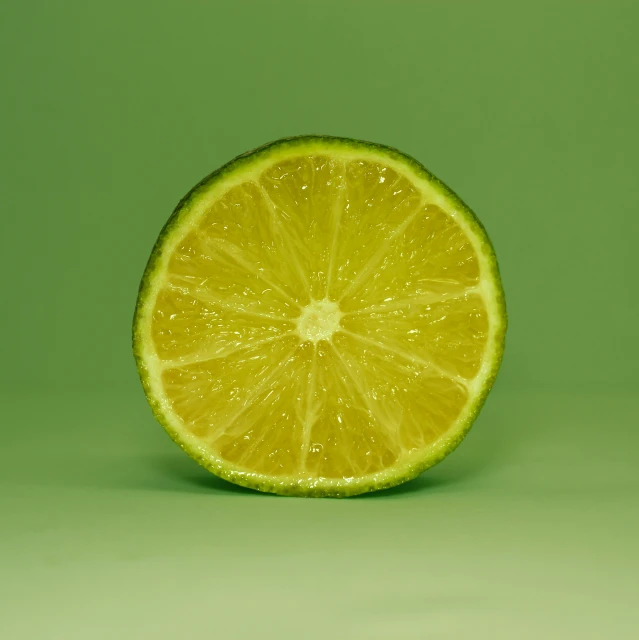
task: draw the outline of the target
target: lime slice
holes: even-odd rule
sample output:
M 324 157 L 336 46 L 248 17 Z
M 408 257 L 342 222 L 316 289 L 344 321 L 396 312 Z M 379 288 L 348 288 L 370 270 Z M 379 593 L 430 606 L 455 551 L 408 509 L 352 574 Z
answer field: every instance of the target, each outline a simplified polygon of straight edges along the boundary
M 171 437 L 196 461 L 220 477 L 254 489 L 288 495 L 345 496 L 390 487 L 412 478 L 450 453 L 467 433 L 494 381 L 502 357 L 506 327 L 505 303 L 495 255 L 483 227 L 465 204 L 415 160 L 389 147 L 347 139 L 311 136 L 277 141 L 238 157 L 200 182 L 180 203 L 158 237 L 142 279 L 134 322 L 133 347 L 145 391 L 154 413 Z

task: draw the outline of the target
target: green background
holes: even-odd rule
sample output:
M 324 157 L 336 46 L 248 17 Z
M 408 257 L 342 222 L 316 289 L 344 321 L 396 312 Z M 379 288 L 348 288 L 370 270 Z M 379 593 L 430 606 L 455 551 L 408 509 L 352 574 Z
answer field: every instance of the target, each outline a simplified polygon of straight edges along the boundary
M 0 8 L 0 57 L 2 68 L 0 167 L 2 294 L 2 442 L 0 453 L 0 635 L 7 640 L 218 637 L 411 639 L 488 638 L 635 638 L 639 589 L 638 360 L 637 248 L 639 173 L 639 2 L 356 1 L 288 2 L 126 1 L 4 2 Z M 469 438 L 450 458 L 412 483 L 380 494 L 341 501 L 279 498 L 232 487 L 201 470 L 170 442 L 147 408 L 130 351 L 130 327 L 139 279 L 156 235 L 180 197 L 199 179 L 232 157 L 277 137 L 320 132 L 386 143 L 413 155 L 453 188 L 479 215 L 497 247 L 511 319 L 506 354 L 497 385 Z

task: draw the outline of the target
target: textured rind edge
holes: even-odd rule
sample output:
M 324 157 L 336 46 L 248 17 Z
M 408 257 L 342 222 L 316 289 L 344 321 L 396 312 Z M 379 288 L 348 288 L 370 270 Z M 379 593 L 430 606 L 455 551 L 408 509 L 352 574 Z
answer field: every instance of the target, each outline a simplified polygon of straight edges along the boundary
M 480 412 L 496 379 L 503 357 L 508 320 L 505 298 L 495 251 L 484 226 L 471 209 L 446 185 L 412 157 L 392 147 L 376 143 L 325 135 L 307 135 L 279 139 L 238 156 L 204 178 L 182 198 L 161 230 L 147 263 L 140 284 L 134 313 L 132 339 L 133 352 L 144 391 L 154 416 L 175 443 L 200 465 L 217 476 L 232 483 L 262 492 L 288 496 L 313 497 L 348 497 L 390 488 L 411 480 L 447 457 L 465 438 Z M 143 306 L 150 291 L 150 283 L 163 249 L 164 243 L 170 232 L 179 225 L 182 215 L 200 194 L 236 171 L 258 160 L 263 160 L 276 151 L 301 149 L 312 144 L 366 150 L 408 165 L 451 202 L 473 228 L 481 240 L 482 249 L 491 271 L 491 276 L 495 289 L 495 303 L 501 323 L 494 335 L 493 365 L 465 419 L 456 426 L 454 433 L 425 450 L 423 457 L 418 457 L 402 467 L 391 467 L 383 471 L 354 480 L 346 478 L 337 479 L 321 478 L 313 479 L 275 478 L 231 468 L 231 464 L 206 455 L 201 449 L 186 441 L 171 424 L 160 404 L 151 392 L 148 368 L 142 356 L 143 343 L 140 327 Z

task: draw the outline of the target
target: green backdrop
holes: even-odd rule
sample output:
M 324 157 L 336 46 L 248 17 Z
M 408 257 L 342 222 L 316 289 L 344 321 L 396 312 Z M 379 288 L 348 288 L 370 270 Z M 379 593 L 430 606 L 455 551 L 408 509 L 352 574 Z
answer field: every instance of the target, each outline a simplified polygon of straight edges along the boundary
M 0 636 L 10 639 L 187 637 L 350 638 L 631 638 L 637 629 L 639 501 L 637 412 L 639 371 L 637 260 L 639 169 L 638 2 L 377 1 L 269 2 L 185 0 L 82 2 L 4 2 L 0 8 L 1 116 L 0 166 L 2 293 L 2 444 L 0 457 Z M 199 179 L 232 157 L 274 138 L 319 132 L 382 142 L 414 155 L 476 210 L 493 239 L 502 270 L 510 317 L 506 355 L 498 383 L 469 439 L 448 460 L 407 486 L 369 497 L 342 501 L 283 499 L 236 489 L 207 475 L 170 443 L 147 409 L 130 351 L 130 327 L 139 278 L 158 231 L 181 196 Z

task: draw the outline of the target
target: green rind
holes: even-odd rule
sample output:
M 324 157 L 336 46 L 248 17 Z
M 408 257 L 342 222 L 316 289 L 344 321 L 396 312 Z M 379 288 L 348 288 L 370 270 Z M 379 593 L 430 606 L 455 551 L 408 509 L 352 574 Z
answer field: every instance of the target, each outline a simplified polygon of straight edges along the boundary
M 133 325 L 133 352 L 142 384 L 153 414 L 174 442 L 199 464 L 217 476 L 235 484 L 259 491 L 291 496 L 314 497 L 347 497 L 389 488 L 407 482 L 438 463 L 451 453 L 466 436 L 481 410 L 495 381 L 503 356 L 508 320 L 504 293 L 495 252 L 485 228 L 471 209 L 446 185 L 415 159 L 394 148 L 380 144 L 340 137 L 317 135 L 309 135 L 286 138 L 271 142 L 238 156 L 207 176 L 191 189 L 180 201 L 163 227 L 154 245 L 141 280 L 135 309 Z M 164 243 L 170 232 L 180 224 L 181 217 L 200 194 L 238 170 L 284 149 L 301 149 L 312 143 L 335 147 L 368 150 L 408 165 L 447 198 L 475 229 L 487 258 L 495 288 L 495 302 L 502 322 L 496 332 L 493 365 L 466 419 L 458 425 L 454 434 L 428 448 L 425 455 L 400 468 L 393 467 L 350 483 L 347 479 L 284 480 L 234 469 L 229 464 L 208 457 L 189 443 L 185 442 L 171 425 L 158 401 L 151 392 L 148 370 L 142 356 L 142 339 L 140 325 L 143 305 L 149 293 L 151 277 L 161 256 Z

